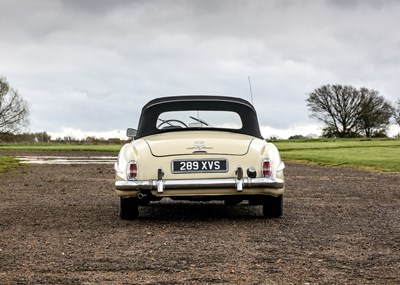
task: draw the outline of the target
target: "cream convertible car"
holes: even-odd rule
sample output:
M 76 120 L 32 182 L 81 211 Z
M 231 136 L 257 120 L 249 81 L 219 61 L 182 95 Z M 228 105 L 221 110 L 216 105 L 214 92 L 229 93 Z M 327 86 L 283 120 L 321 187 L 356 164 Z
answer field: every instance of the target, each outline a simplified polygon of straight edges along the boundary
M 204 201 L 223 200 L 226 205 L 234 205 L 246 200 L 251 205 L 263 205 L 263 214 L 267 217 L 281 217 L 283 210 L 284 178 L 284 164 L 281 160 L 277 148 L 271 143 L 266 142 L 261 135 L 255 109 L 249 102 L 238 98 L 217 96 L 175 96 L 152 100 L 143 107 L 137 130 L 128 128 L 127 134 L 134 140 L 123 146 L 119 153 L 118 160 L 115 165 L 116 177 L 116 193 L 120 198 L 120 219 L 136 219 L 139 215 L 139 206 L 168 197 L 178 200 Z

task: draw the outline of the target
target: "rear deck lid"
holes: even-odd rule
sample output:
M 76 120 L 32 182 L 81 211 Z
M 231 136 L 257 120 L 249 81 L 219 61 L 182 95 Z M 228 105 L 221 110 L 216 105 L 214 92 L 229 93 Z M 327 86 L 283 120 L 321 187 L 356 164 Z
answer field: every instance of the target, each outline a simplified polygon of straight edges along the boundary
M 254 138 L 252 136 L 228 132 L 208 131 L 184 131 L 180 132 L 173 132 L 149 136 L 144 139 L 148 145 L 152 154 L 159 157 L 196 154 L 209 154 L 232 155 L 238 156 L 245 155 L 248 151 L 251 143 Z

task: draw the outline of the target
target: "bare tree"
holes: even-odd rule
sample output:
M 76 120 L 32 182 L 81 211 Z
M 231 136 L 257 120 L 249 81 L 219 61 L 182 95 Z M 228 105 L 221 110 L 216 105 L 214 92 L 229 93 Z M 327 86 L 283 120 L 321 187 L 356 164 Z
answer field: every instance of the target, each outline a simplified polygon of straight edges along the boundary
M 395 106 L 393 108 L 393 112 L 395 120 L 398 125 L 400 125 L 400 100 L 399 98 L 396 102 Z
M 6 79 L 0 77 L 0 133 L 15 133 L 29 125 L 28 115 L 29 117 L 29 110 L 27 102 L 20 96 L 16 90 L 12 89 Z
M 393 113 L 391 105 L 383 96 L 380 96 L 378 91 L 362 87 L 358 90 L 352 86 L 334 85 L 325 85 L 311 92 L 306 100 L 312 116 L 325 123 L 323 131 L 323 135 L 327 137 L 349 137 L 364 136 L 369 137 L 381 135 L 385 135 Z
M 378 91 L 365 88 L 361 88 L 359 92 L 360 92 L 362 98 L 361 109 L 361 114 L 359 120 L 359 125 L 361 133 L 367 137 L 371 137 L 375 136 L 386 135 L 386 131 L 390 123 L 393 112 L 390 102 L 386 100 L 383 96 L 380 96 Z
M 334 85 L 324 85 L 310 93 L 308 98 L 306 99 L 308 108 L 311 112 L 311 116 L 316 118 L 325 123 L 324 134 L 325 136 L 334 137 L 354 137 L 358 132 L 360 113 L 360 106 L 362 102 L 362 97 L 356 89 L 352 86 Z

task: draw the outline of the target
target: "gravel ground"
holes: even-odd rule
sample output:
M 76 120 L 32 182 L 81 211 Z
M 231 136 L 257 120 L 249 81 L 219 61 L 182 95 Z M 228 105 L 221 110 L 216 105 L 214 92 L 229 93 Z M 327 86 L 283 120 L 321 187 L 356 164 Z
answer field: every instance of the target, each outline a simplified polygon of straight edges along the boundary
M 111 165 L 31 165 L 0 175 L 0 284 L 400 284 L 400 175 L 287 163 L 286 178 L 285 213 L 281 219 L 264 219 L 261 206 L 240 205 L 227 207 L 220 203 L 197 203 L 164 201 L 141 207 L 139 221 L 121 221 L 118 216 L 118 199 L 113 194 L 114 173 Z

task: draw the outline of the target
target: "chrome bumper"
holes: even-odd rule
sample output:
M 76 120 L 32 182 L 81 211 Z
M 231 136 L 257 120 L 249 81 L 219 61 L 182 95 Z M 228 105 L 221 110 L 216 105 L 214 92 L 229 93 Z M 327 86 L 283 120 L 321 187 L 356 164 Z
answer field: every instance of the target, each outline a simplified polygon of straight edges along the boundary
M 230 178 L 224 179 L 208 179 L 186 180 L 136 180 L 130 181 L 122 180 L 114 182 L 117 190 L 126 191 L 157 190 L 158 193 L 162 193 L 166 189 L 193 189 L 216 188 L 233 188 L 240 192 L 245 188 L 284 188 L 284 180 L 277 178 L 244 178 L 240 179 Z

